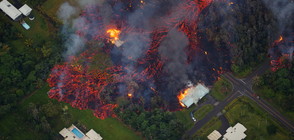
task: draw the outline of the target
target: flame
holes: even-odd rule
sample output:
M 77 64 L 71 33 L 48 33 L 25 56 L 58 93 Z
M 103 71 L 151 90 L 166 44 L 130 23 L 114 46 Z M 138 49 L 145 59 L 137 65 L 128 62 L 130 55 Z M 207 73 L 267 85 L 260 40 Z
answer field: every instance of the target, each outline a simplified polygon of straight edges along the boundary
M 127 96 L 131 98 L 133 95 L 130 93 L 128 93 Z
M 107 32 L 110 36 L 111 39 L 109 40 L 114 44 L 118 39 L 119 41 L 119 34 L 122 32 L 120 30 L 114 29 L 108 29 Z
M 284 39 L 283 38 L 281 35 L 278 41 L 279 42 L 280 42 Z
M 229 5 L 235 4 L 233 2 L 229 2 Z
M 180 93 L 177 97 L 181 106 L 183 107 L 187 107 L 180 101 L 183 99 L 188 95 L 188 92 L 189 88 L 186 89 Z

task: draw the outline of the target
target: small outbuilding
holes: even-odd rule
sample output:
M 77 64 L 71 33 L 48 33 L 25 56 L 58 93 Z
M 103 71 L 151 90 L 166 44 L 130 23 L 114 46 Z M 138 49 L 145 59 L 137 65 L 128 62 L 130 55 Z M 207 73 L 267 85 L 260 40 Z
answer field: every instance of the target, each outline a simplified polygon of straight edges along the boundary
M 217 140 L 223 136 L 216 130 L 214 130 L 214 131 L 206 137 L 210 140 Z
M 32 10 L 32 8 L 31 8 L 26 4 L 24 4 L 19 10 L 23 15 L 28 16 L 29 16 Z

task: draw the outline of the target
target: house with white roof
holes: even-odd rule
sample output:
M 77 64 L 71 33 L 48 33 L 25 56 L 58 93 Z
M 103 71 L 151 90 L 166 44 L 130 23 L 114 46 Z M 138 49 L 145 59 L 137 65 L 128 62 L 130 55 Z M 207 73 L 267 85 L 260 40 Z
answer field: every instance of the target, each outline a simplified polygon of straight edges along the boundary
M 102 140 L 102 137 L 92 129 L 85 134 L 74 125 L 73 124 L 68 128 L 64 128 L 58 133 L 64 137 L 64 140 Z
M 226 133 L 223 137 L 223 140 L 241 140 L 245 139 L 246 135 L 244 132 L 247 130 L 242 124 L 238 123 L 233 127 L 229 127 L 226 131 Z
M 8 1 L 6 0 L 2 0 L 0 3 L 0 9 L 13 20 L 16 21 L 21 19 L 21 17 L 22 13 L 13 5 Z
M 197 104 L 199 100 L 203 98 L 205 95 L 209 93 L 209 89 L 203 84 L 199 84 L 201 83 L 197 84 L 197 86 L 193 86 L 188 88 L 185 92 L 187 93 L 183 99 L 179 101 L 183 104 L 188 108 L 194 103 L 195 104 Z

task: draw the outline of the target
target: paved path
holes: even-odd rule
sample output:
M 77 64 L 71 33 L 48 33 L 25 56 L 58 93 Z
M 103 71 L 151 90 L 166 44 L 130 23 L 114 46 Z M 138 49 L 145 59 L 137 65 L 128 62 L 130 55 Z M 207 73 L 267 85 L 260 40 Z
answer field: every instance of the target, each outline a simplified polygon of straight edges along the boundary
M 210 120 L 215 116 L 222 111 L 225 106 L 235 99 L 241 96 L 246 96 L 253 100 L 254 101 L 271 115 L 275 118 L 283 125 L 293 132 L 294 132 L 294 128 L 292 123 L 283 116 L 271 106 L 262 99 L 259 99 L 254 96 L 254 92 L 252 89 L 253 81 L 253 77 L 258 76 L 264 74 L 270 67 L 268 59 L 266 62 L 265 62 L 257 69 L 245 78 L 243 79 L 239 79 L 235 78 L 230 72 L 222 75 L 233 85 L 233 89 L 232 94 L 229 95 L 231 96 L 226 97 L 224 101 L 220 102 L 213 110 L 206 115 L 203 119 L 196 122 L 192 129 L 188 130 L 185 135 L 188 136 L 192 136 L 196 132 Z
M 219 116 L 220 121 L 221 119 L 222 125 L 218 130 L 223 136 L 226 132 L 226 131 L 230 126 L 230 125 L 227 119 L 224 115 L 220 115 L 222 116 Z

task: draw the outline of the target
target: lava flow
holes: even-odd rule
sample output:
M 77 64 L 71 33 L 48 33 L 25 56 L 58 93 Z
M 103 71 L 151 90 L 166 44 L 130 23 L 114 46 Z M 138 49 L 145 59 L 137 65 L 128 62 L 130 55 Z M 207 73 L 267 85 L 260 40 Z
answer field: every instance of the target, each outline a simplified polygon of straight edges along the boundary
M 76 34 L 84 38 L 90 43 L 97 42 L 103 42 L 105 46 L 101 49 L 93 47 L 89 47 L 83 52 L 77 56 L 71 56 L 71 61 L 54 67 L 47 81 L 52 89 L 48 93 L 49 97 L 69 103 L 74 107 L 81 109 L 93 109 L 96 116 L 102 119 L 110 116 L 114 117 L 113 109 L 117 106 L 116 102 L 116 98 L 123 95 L 129 99 L 145 99 L 144 105 L 148 105 L 152 96 L 159 96 L 169 104 L 165 105 L 165 109 L 174 110 L 184 105 L 173 104 L 185 96 L 185 90 L 179 96 L 178 93 L 184 87 L 186 82 L 190 80 L 196 83 L 195 79 L 208 80 L 215 80 L 219 71 L 223 70 L 223 67 L 218 65 L 216 59 L 209 58 L 211 53 L 200 48 L 197 28 L 198 17 L 202 10 L 209 6 L 212 0 L 194 0 L 176 1 L 171 4 L 167 1 L 155 1 L 157 0 L 141 1 L 139 3 L 120 0 L 109 0 L 110 6 L 113 10 L 113 16 L 107 16 L 103 15 L 102 6 L 88 6 L 80 15 L 86 24 L 78 24 Z M 111 57 L 111 64 L 103 66 L 97 66 L 96 61 L 102 57 Z M 152 9 L 155 14 L 150 17 Z M 104 18 L 109 18 L 106 23 Z M 168 43 L 174 41 L 174 45 Z M 103 48 L 104 53 L 100 53 Z M 118 5 L 124 5 L 119 8 Z M 214 70 L 220 67 L 220 70 Z

